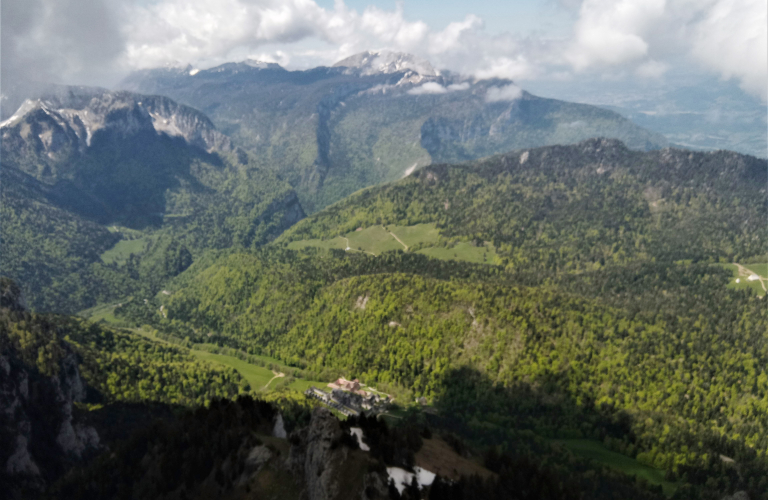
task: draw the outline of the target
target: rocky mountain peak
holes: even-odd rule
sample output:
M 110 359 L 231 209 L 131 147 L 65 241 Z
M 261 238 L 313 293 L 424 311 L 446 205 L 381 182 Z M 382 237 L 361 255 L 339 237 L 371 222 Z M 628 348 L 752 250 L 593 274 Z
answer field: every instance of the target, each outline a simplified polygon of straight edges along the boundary
M 439 76 L 439 72 L 436 71 L 428 61 L 411 54 L 399 52 L 384 51 L 376 52 L 366 51 L 346 58 L 334 64 L 333 67 L 347 67 L 358 71 L 362 75 L 386 74 L 412 71 L 424 77 L 432 77 Z
M 101 133 L 116 133 L 123 138 L 143 131 L 153 131 L 159 134 L 183 138 L 191 145 L 207 151 L 229 151 L 233 149 L 229 139 L 217 131 L 209 119 L 198 111 L 161 96 L 144 96 L 125 91 L 115 92 L 85 87 L 67 87 L 39 98 L 26 100 L 10 118 L 0 124 L 4 149 L 18 143 L 34 143 L 26 145 L 50 159 L 55 159 L 62 154 L 66 156 L 75 151 L 82 152 L 90 146 L 95 135 Z
M 241 63 L 254 68 L 261 69 L 278 69 L 283 68 L 279 64 L 272 62 L 268 62 L 250 58 L 248 58 Z

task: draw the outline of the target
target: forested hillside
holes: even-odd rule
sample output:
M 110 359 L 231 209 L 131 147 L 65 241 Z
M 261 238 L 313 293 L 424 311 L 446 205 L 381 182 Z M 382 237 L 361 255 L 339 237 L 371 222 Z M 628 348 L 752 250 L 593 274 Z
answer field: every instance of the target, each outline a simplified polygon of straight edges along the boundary
M 768 172 L 765 161 L 731 152 L 697 153 L 674 149 L 644 153 L 631 151 L 616 141 L 594 139 L 575 146 L 557 146 L 515 152 L 460 166 L 430 166 L 397 183 L 364 190 L 295 225 L 278 240 L 284 242 L 328 238 L 374 225 L 436 223 L 445 245 L 460 241 L 493 244 L 501 264 L 510 269 L 569 271 L 593 270 L 608 264 L 622 265 L 634 261 L 724 259 L 728 262 L 766 254 L 764 223 L 768 214 L 766 195 Z
M 766 214 L 766 162 L 726 152 L 702 154 L 676 150 L 636 153 L 613 141 L 593 140 L 575 146 L 520 151 L 461 166 L 431 166 L 397 183 L 362 191 L 297 224 L 271 245 L 251 253 L 228 252 L 199 261 L 168 284 L 169 293 L 149 302 L 129 301 L 115 312 L 181 337 L 270 355 L 299 368 L 312 379 L 332 379 L 341 373 L 390 387 L 408 389 L 411 398 L 425 397 L 439 412 L 439 418 L 479 442 L 515 447 L 524 431 L 550 439 L 589 439 L 665 472 L 680 498 L 718 498 L 742 488 L 758 496 L 768 494 L 768 428 L 768 373 L 768 319 L 762 299 L 750 291 L 727 288 L 731 272 L 712 263 L 764 256 L 766 236 L 760 225 Z M 375 224 L 405 227 L 427 222 L 436 224 L 442 244 L 490 242 L 496 249 L 496 266 L 432 259 L 416 253 L 397 251 L 377 255 L 333 249 L 288 250 L 286 243 L 329 238 Z

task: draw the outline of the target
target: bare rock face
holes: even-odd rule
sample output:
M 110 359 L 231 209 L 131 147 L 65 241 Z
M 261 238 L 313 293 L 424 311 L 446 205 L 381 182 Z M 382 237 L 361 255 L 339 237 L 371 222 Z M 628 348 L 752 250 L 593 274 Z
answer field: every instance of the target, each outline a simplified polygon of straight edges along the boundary
M 120 141 L 150 135 L 162 135 L 181 138 L 190 145 L 206 152 L 235 152 L 228 137 L 220 133 L 203 113 L 160 96 L 146 96 L 123 91 L 117 92 L 85 87 L 62 87 L 39 98 L 26 100 L 12 116 L 0 124 L 3 156 L 30 175 L 46 182 L 68 177 L 67 165 L 77 160 L 98 143 L 113 140 Z M 37 167 L 27 166 L 23 158 L 35 158 Z
M 73 416 L 73 402 L 85 400 L 86 388 L 79 372 L 75 353 L 65 344 L 61 346 L 65 353 L 51 375 L 42 373 L 36 367 L 26 364 L 12 346 L 0 344 L 0 439 L 0 484 L 8 484 L 11 490 L 40 490 L 66 470 L 68 466 L 100 448 L 100 439 L 95 429 L 76 422 Z M 0 283 L 1 308 L 8 310 L 23 311 L 23 297 L 10 281 L 4 280 Z
M 293 472 L 299 474 L 303 473 L 306 485 L 309 500 L 329 500 L 339 498 L 339 487 L 336 475 L 335 465 L 342 461 L 346 456 L 346 448 L 337 446 L 342 436 L 342 430 L 337 419 L 326 408 L 318 408 L 313 412 L 309 427 L 303 429 L 296 435 L 292 436 L 295 443 L 291 450 L 289 461 Z
M 750 498 L 748 494 L 744 491 L 739 491 L 730 496 L 724 497 L 723 500 L 750 500 Z
M 340 422 L 325 408 L 316 408 L 313 413 L 309 426 L 293 433 L 290 437 L 292 445 L 287 465 L 292 473 L 303 477 L 306 485 L 306 497 L 310 500 L 342 500 L 353 499 L 368 500 L 388 498 L 387 483 L 386 477 L 381 473 L 363 468 L 358 471 L 356 476 L 349 476 L 354 464 L 362 459 L 356 454 L 363 452 L 353 450 L 348 444 L 357 442 L 348 432 L 341 428 Z M 357 484 L 355 489 L 342 491 L 341 485 Z M 381 469 L 385 470 L 382 464 Z

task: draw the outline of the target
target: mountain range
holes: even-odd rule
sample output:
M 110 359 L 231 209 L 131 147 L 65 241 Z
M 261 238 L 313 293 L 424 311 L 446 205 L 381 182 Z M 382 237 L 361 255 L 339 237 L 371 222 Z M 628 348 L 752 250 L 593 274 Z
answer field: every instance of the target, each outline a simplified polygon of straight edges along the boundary
M 512 81 L 495 79 L 476 81 L 446 72 L 438 72 L 427 62 L 406 54 L 365 52 L 341 61 L 332 67 L 320 67 L 304 71 L 288 71 L 276 65 L 251 61 L 229 63 L 206 70 L 186 68 L 165 68 L 139 71 L 127 77 L 120 87 L 136 92 L 165 95 L 207 113 L 218 128 L 241 146 L 257 155 L 264 164 L 276 169 L 296 188 L 305 211 L 313 213 L 363 187 L 398 179 L 428 164 L 471 160 L 519 148 L 574 143 L 599 135 L 621 140 L 633 149 L 655 149 L 668 145 L 664 137 L 641 128 L 617 114 L 597 107 L 539 98 L 519 89 Z

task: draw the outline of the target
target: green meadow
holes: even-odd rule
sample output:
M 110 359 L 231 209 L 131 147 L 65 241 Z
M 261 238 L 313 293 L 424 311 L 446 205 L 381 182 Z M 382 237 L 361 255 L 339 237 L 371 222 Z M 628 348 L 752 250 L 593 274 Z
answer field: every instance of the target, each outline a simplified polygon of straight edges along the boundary
M 766 292 L 763 287 L 760 280 L 751 281 L 747 280 L 747 276 L 739 272 L 739 267 L 735 264 L 716 264 L 732 271 L 732 276 L 727 287 L 735 289 L 751 289 L 759 296 L 764 296 Z M 764 278 L 768 278 L 768 264 L 741 264 L 749 273 L 754 273 Z M 768 287 L 768 282 L 765 283 Z
M 409 226 L 372 226 L 364 228 L 327 240 L 312 239 L 289 242 L 288 248 L 296 250 L 310 246 L 328 249 L 340 249 L 353 252 L 360 251 L 375 255 L 394 250 L 413 251 L 435 258 L 445 260 L 460 260 L 475 263 L 494 263 L 496 256 L 495 248 L 490 244 L 478 247 L 466 242 L 460 242 L 446 246 L 440 245 L 440 234 L 434 223 Z
M 125 239 L 121 240 L 108 250 L 101 254 L 101 260 L 107 264 L 115 263 L 121 265 L 125 263 L 131 254 L 139 255 L 145 252 L 151 240 L 152 239 L 146 236 L 141 238 L 131 239 Z
M 630 457 L 607 449 L 601 442 L 587 439 L 566 439 L 564 440 L 557 440 L 553 442 L 561 444 L 576 455 L 593 460 L 626 474 L 645 479 L 651 484 L 661 486 L 666 496 L 672 496 L 677 488 L 677 484 L 664 479 L 664 471 L 645 465 Z

